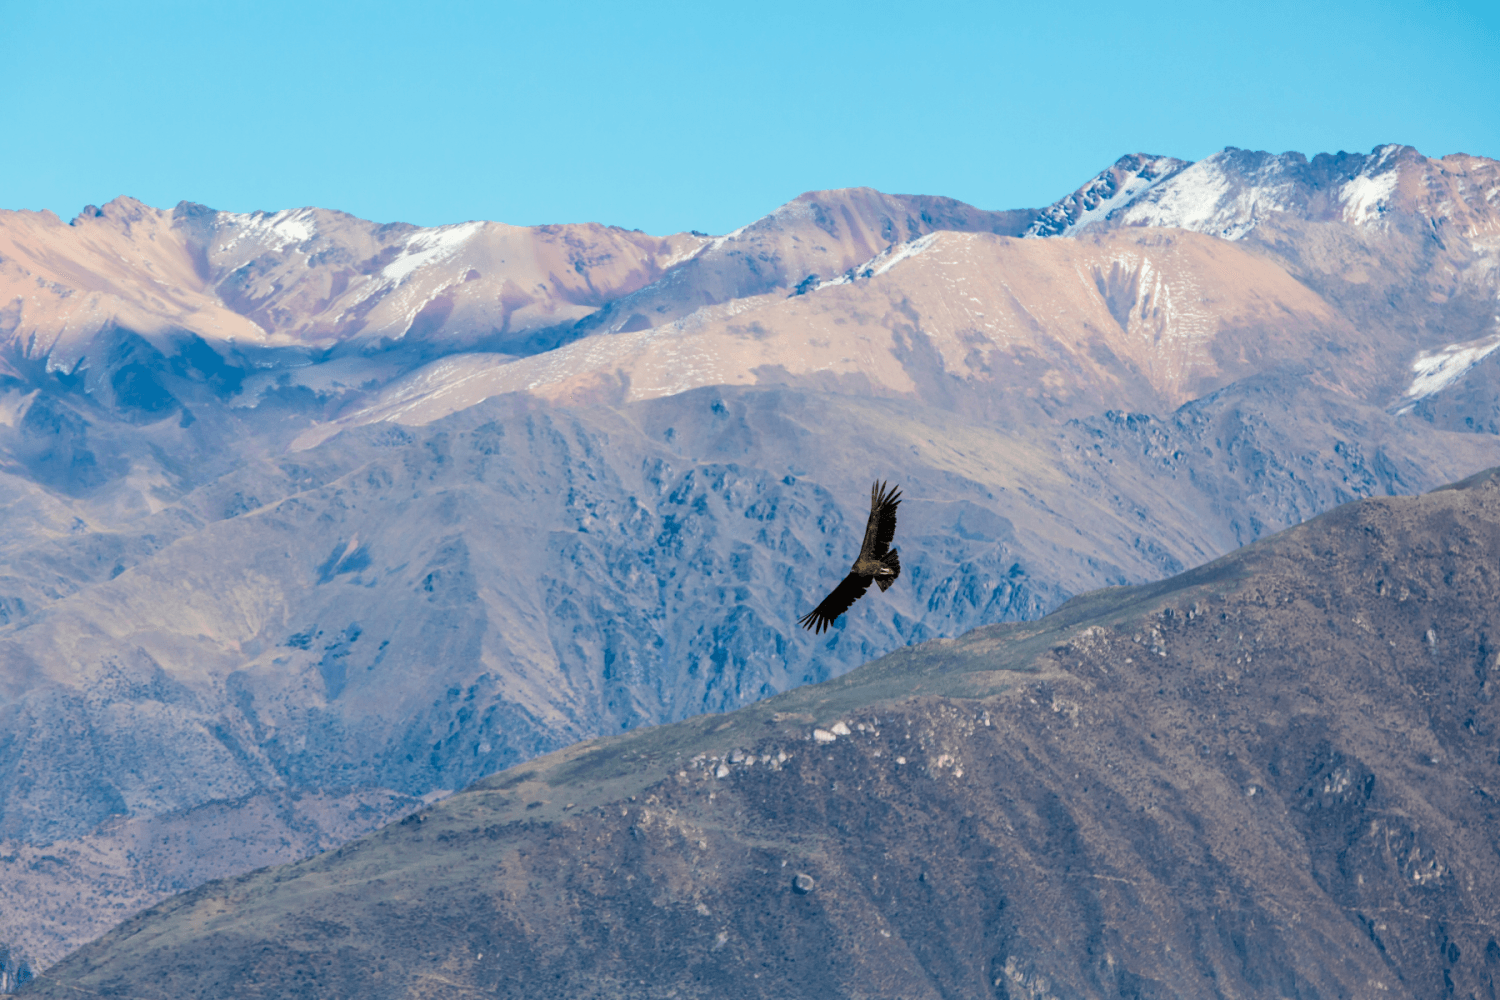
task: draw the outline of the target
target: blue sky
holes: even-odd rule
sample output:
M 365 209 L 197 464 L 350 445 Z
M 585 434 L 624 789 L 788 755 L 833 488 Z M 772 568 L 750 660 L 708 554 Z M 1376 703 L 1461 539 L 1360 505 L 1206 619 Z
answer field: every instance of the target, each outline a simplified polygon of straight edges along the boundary
M 1431 156 L 1460 151 L 1500 158 L 1500 3 L 1321 2 L 989 3 L 519 3 L 421 2 L 97 3 L 0 0 L 0 208 L 48 208 L 69 219 L 82 205 L 127 193 L 159 207 L 187 199 L 234 211 L 320 205 L 374 219 L 431 225 L 481 218 L 521 224 L 597 221 L 650 231 L 729 231 L 806 190 L 864 184 L 892 192 L 950 195 L 989 209 L 1041 205 L 1059 197 L 1125 152 L 1148 151 L 1195 159 L 1229 145 L 1277 151 L 1367 150 L 1384 141 L 1408 142 Z

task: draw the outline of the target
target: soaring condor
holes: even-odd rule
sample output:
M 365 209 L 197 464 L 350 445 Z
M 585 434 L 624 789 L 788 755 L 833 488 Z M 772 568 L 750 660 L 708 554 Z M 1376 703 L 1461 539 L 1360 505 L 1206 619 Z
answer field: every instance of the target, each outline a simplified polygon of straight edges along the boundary
M 887 490 L 884 481 L 872 485 L 871 508 L 862 546 L 849 574 L 814 610 L 799 620 L 801 625 L 818 633 L 823 632 L 858 599 L 866 592 L 873 580 L 883 593 L 899 577 L 900 567 L 897 549 L 890 548 L 896 525 L 896 509 L 900 502 L 898 488 Z

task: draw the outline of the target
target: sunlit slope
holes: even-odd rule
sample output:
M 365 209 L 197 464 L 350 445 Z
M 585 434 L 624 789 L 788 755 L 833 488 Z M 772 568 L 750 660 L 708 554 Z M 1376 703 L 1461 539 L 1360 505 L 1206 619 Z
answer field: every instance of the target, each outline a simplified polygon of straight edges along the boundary
M 707 385 L 751 385 L 792 381 L 944 403 L 957 396 L 1019 411 L 1071 414 L 1111 407 L 1166 410 L 1251 374 L 1294 366 L 1347 394 L 1361 395 L 1385 359 L 1328 305 L 1275 264 L 1224 241 L 1188 232 L 1134 231 L 1084 240 L 1020 240 L 986 234 L 937 232 L 877 257 L 852 278 L 794 295 L 774 294 L 701 310 L 677 322 L 639 332 L 586 338 L 544 355 L 522 360 L 475 355 L 446 358 L 386 388 L 376 405 L 344 419 L 345 424 L 381 419 L 420 424 L 495 394 L 522 391 L 557 400 L 600 401 L 647 399 Z
M 0 212 L 0 302 L 5 304 L 0 330 L 19 357 L 69 370 L 87 354 L 93 337 L 116 326 L 148 338 L 195 335 L 224 353 L 261 348 L 332 348 L 347 342 L 378 347 L 414 342 L 429 351 L 475 344 L 517 346 L 533 331 L 569 325 L 611 300 L 649 283 L 705 245 L 707 239 L 688 235 L 657 237 L 596 224 L 526 227 L 479 221 L 433 228 L 367 222 L 340 212 L 314 208 L 237 215 L 186 203 L 167 211 L 120 197 L 100 208 L 90 207 L 67 225 L 49 212 Z
M 1160 157 L 1128 156 L 1041 213 L 1027 234 L 1075 236 L 1148 227 L 1183 228 L 1219 237 L 1278 263 L 1340 312 L 1367 339 L 1386 345 L 1396 361 L 1382 390 L 1394 408 L 1413 406 L 1419 417 L 1447 427 L 1484 430 L 1494 427 L 1500 408 L 1494 351 L 1500 344 L 1500 318 L 1495 307 L 1500 288 L 1500 162 L 1462 153 L 1428 158 L 1409 146 L 1386 144 L 1365 153 L 1280 154 L 1229 148 L 1190 165 Z

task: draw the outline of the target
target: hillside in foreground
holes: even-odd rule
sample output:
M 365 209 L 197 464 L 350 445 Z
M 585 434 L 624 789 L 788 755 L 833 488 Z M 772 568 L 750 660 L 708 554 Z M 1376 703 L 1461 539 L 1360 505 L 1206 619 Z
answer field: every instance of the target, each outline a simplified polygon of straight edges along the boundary
M 830 682 L 789 692 L 740 710 L 576 745 L 489 778 L 398 824 L 309 860 L 203 886 L 131 919 L 27 986 L 27 996 L 238 997 L 985 997 L 1494 996 L 1500 963 L 1495 671 L 1500 618 L 1500 469 L 1420 497 L 1363 499 L 1158 584 L 1090 592 L 1037 622 L 991 626 L 898 651 Z

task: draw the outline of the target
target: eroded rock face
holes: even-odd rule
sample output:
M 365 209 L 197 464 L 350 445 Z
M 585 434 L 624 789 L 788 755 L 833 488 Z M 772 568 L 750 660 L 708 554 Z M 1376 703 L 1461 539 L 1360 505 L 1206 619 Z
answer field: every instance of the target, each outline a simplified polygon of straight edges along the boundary
M 1036 624 L 996 626 L 901 651 L 827 684 L 798 690 L 725 717 L 711 716 L 571 749 L 486 780 L 406 823 L 298 865 L 203 887 L 126 923 L 28 987 L 33 996 L 73 996 L 75 988 L 227 998 L 251 989 L 287 996 L 420 996 L 435 976 L 456 988 L 512 997 L 703 996 L 1303 997 L 1488 995 L 1495 985 L 1500 886 L 1494 682 L 1500 554 L 1500 476 L 1493 472 L 1423 498 L 1363 500 L 1159 585 L 1090 593 Z

